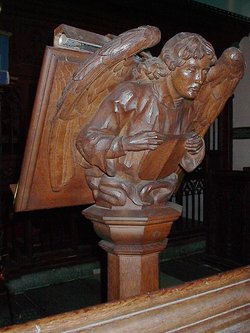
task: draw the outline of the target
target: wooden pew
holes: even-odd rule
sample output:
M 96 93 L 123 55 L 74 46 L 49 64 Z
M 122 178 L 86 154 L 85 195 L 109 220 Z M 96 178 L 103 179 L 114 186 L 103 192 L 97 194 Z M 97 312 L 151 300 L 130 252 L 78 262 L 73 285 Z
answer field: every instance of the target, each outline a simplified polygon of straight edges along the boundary
M 123 333 L 127 332 L 132 333 L 145 333 L 150 332 L 154 333 L 167 332 L 194 332 L 249 333 L 250 329 L 250 265 L 237 269 L 206 278 L 183 284 L 179 286 L 166 289 L 121 301 L 103 304 L 83 309 L 28 322 L 24 324 L 14 325 L 0 329 L 0 332 L 24 333 L 39 332 L 54 333 L 65 332 Z

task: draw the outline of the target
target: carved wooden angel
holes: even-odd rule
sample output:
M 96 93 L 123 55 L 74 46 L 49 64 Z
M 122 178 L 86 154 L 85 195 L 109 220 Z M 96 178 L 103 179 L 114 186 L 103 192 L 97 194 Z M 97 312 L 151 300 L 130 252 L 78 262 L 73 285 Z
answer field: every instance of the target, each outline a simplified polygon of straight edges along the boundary
M 232 93 L 244 70 L 244 61 L 241 52 L 235 48 L 228 48 L 217 61 L 212 45 L 198 34 L 183 32 L 178 34 L 166 42 L 158 58 L 142 51 L 158 43 L 160 39 L 160 31 L 156 27 L 144 26 L 129 31 L 115 37 L 90 56 L 79 68 L 67 85 L 58 103 L 58 109 L 51 132 L 49 148 L 50 180 L 53 191 L 60 191 L 73 177 L 76 163 L 82 164 L 88 184 L 92 191 L 97 205 L 114 209 L 139 209 L 147 207 L 165 206 L 177 186 L 179 170 L 183 169 L 191 173 L 202 161 L 205 149 L 203 137 L 211 124 L 222 110 L 225 103 Z M 56 150 L 61 145 L 61 151 Z

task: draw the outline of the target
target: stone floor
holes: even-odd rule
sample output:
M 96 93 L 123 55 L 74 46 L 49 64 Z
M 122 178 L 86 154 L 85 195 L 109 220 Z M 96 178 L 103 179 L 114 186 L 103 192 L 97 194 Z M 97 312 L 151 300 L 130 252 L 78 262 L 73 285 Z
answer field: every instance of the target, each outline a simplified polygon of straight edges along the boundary
M 72 280 L 65 281 L 60 276 L 66 276 L 65 272 L 55 270 L 52 272 L 43 272 L 41 277 L 37 274 L 31 278 L 27 276 L 15 281 L 10 281 L 7 286 L 0 291 L 0 327 L 17 323 L 21 323 L 51 315 L 78 309 L 88 306 L 99 304 L 103 301 L 100 273 L 100 269 L 97 262 L 87 267 L 87 274 L 82 278 L 83 274 L 79 274 L 79 268 L 70 268 L 76 270 L 77 274 L 73 275 Z M 229 263 L 209 259 L 204 253 L 197 253 L 190 255 L 186 255 L 172 259 L 161 260 L 160 265 L 160 287 L 164 288 L 180 284 L 189 281 L 217 274 L 232 268 Z M 46 281 L 48 275 L 47 286 L 39 287 L 39 279 Z M 51 275 L 55 276 L 52 283 Z

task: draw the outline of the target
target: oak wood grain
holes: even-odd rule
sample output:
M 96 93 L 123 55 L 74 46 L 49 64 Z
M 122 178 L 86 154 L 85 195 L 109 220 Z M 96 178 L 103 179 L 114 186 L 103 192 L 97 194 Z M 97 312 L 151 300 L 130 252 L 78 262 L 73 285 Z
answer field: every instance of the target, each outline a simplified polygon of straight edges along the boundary
M 0 329 L 0 332 L 22 333 L 41 332 L 45 333 L 72 332 L 98 332 L 102 333 L 107 332 L 117 333 L 134 332 L 142 333 L 146 332 L 150 333 L 171 332 L 197 332 L 201 333 L 208 332 L 236 332 L 245 333 L 249 332 L 250 316 L 250 265 L 203 279 L 183 284 L 176 287 L 169 288 L 121 301 L 108 303 L 33 321 L 24 324 L 7 327 Z

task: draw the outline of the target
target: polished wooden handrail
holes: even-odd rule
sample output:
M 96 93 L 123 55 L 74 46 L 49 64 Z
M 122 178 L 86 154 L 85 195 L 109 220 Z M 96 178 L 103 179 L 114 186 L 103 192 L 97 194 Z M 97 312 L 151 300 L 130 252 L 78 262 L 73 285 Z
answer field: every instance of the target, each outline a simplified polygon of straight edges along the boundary
M 121 301 L 103 304 L 28 322 L 24 324 L 14 325 L 0 329 L 0 332 L 23 332 L 27 333 L 36 332 L 56 333 L 57 332 L 102 332 L 122 333 L 128 332 L 132 333 L 159 332 L 224 332 L 238 332 L 245 333 L 249 332 L 250 322 L 250 265 L 206 278 L 187 283 L 181 285 Z

